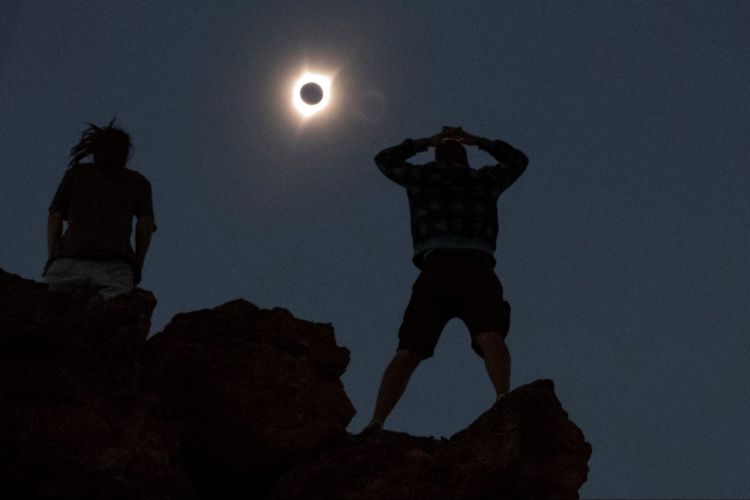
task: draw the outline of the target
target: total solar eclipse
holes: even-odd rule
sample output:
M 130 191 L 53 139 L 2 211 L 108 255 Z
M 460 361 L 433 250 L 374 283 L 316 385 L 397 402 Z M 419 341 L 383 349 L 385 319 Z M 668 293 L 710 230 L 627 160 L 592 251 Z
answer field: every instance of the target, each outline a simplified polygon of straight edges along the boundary
M 292 102 L 297 112 L 305 119 L 309 118 L 326 109 L 332 98 L 332 78 L 324 74 L 307 71 L 296 79 L 292 89 Z
M 318 104 L 322 101 L 323 97 L 323 91 L 322 87 L 318 83 L 310 82 L 303 85 L 300 90 L 300 96 L 303 102 L 309 105 L 314 105 Z

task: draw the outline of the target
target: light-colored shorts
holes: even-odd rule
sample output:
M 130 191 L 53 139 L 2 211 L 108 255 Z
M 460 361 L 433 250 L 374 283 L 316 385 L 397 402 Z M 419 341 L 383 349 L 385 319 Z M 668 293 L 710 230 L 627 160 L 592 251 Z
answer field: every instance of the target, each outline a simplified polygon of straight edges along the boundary
M 119 295 L 129 293 L 134 287 L 132 268 L 129 264 L 121 260 L 88 260 L 68 258 L 60 258 L 54 260 L 49 266 L 45 275 L 50 290 L 86 289 L 98 292 L 105 299 L 109 299 Z

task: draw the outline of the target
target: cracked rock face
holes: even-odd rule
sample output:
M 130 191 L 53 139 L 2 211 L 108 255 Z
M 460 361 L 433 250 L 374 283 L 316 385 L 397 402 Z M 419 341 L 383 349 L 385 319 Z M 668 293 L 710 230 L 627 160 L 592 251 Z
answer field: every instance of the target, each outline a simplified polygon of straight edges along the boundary
M 336 345 L 332 325 L 307 322 L 282 309 L 263 310 L 242 299 L 213 308 L 176 315 L 163 331 L 147 339 L 156 298 L 142 290 L 108 301 L 47 291 L 47 286 L 0 271 L 0 481 L 3 497 L 163 499 L 220 498 L 319 499 L 452 498 L 573 499 L 586 479 L 591 448 L 557 400 L 552 381 L 539 381 L 517 389 L 452 438 L 438 440 L 385 431 L 365 438 L 349 435 L 345 429 L 355 412 L 339 380 L 349 361 L 349 350 Z

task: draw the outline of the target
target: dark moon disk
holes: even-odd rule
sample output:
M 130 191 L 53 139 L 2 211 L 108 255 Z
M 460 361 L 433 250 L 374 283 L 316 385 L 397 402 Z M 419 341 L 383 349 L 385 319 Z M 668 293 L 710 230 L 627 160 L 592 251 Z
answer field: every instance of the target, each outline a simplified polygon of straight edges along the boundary
M 302 86 L 300 90 L 300 97 L 306 104 L 311 105 L 315 105 L 319 103 L 323 98 L 323 89 L 317 83 L 309 82 Z

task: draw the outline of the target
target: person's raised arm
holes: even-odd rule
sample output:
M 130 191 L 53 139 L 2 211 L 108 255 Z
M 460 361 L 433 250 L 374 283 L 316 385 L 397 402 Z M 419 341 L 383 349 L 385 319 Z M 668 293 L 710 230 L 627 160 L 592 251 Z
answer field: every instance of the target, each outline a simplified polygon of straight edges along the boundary
M 507 188 L 515 182 L 524 172 L 528 164 L 528 159 L 526 155 L 506 142 L 499 140 L 491 140 L 481 137 L 476 136 L 463 132 L 464 143 L 468 145 L 474 145 L 490 154 L 497 162 L 495 165 L 489 165 L 478 170 L 479 174 L 493 184 L 503 189 Z
M 405 161 L 418 153 L 428 150 L 429 146 L 434 146 L 438 139 L 439 134 L 434 136 L 417 140 L 407 139 L 400 144 L 383 150 L 375 156 L 375 162 L 380 171 L 390 179 L 398 184 L 406 186 L 418 180 L 420 175 L 419 171 L 419 167 Z

